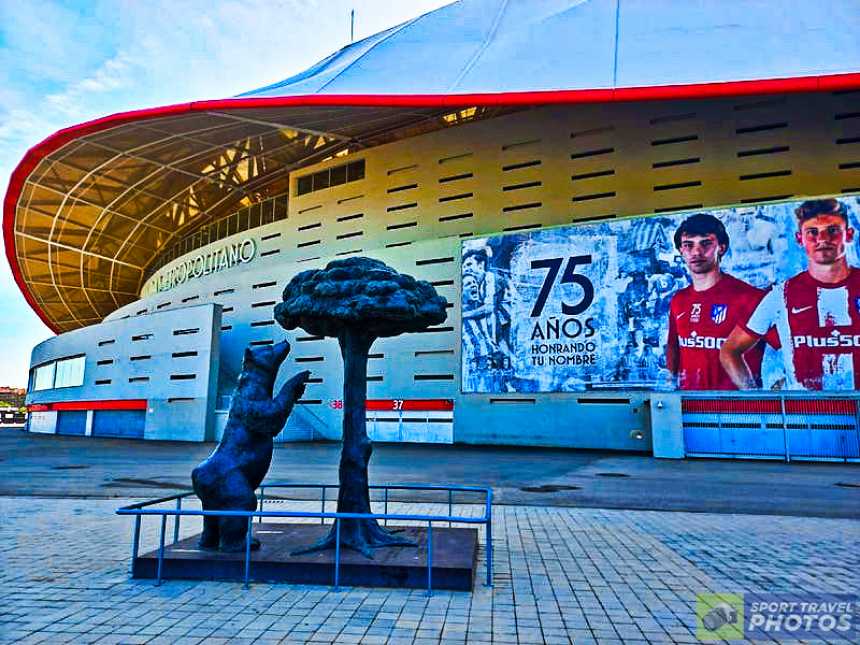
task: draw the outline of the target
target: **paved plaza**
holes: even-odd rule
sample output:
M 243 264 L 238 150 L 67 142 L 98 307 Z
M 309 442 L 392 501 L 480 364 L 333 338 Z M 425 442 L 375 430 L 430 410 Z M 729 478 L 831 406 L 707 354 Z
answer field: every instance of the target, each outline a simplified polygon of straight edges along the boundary
M 856 593 L 860 563 L 860 527 L 854 520 L 766 516 L 498 505 L 494 510 L 496 567 L 493 588 L 483 586 L 484 548 L 473 593 L 413 590 L 344 588 L 337 592 L 327 587 L 255 583 L 248 591 L 233 583 L 168 581 L 157 587 L 152 581 L 128 579 L 132 518 L 116 516 L 113 511 L 128 500 L 0 497 L 0 638 L 1 642 L 198 643 L 240 642 L 397 643 L 646 643 L 695 643 L 695 597 L 698 592 L 783 592 L 816 591 Z M 392 512 L 447 512 L 447 505 L 401 503 L 391 505 Z M 144 520 L 143 551 L 156 546 L 158 519 Z M 466 516 L 481 514 L 479 506 L 457 505 L 455 511 Z M 183 536 L 198 531 L 191 518 L 182 524 Z M 303 509 L 303 502 L 286 502 L 290 509 Z
M 439 483 L 493 487 L 495 502 L 502 505 L 553 506 L 779 515 L 860 519 L 860 464 L 732 460 L 663 460 L 643 454 L 539 448 L 485 446 L 375 443 L 370 472 L 372 483 Z M 191 470 L 215 448 L 213 443 L 163 442 L 33 434 L 19 431 L 0 431 L 0 496 L 152 498 L 189 490 Z M 336 483 L 341 449 L 339 442 L 278 443 L 266 481 Z

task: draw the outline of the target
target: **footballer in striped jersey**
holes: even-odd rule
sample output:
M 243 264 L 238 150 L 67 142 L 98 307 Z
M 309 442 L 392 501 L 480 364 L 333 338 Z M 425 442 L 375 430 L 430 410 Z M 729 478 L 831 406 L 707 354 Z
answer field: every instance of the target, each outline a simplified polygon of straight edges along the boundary
M 846 205 L 833 198 L 805 201 L 795 211 L 798 228 L 795 241 L 805 249 L 808 269 L 784 282 L 774 286 L 753 312 L 748 321 L 738 325 L 723 345 L 720 356 L 723 367 L 737 386 L 743 389 L 756 388 L 755 380 L 743 358 L 745 351 L 771 330 L 777 330 L 781 345 L 787 388 L 813 390 L 855 390 L 860 384 L 860 270 L 849 266 L 846 256 L 847 248 L 853 240 L 854 230 L 849 224 Z

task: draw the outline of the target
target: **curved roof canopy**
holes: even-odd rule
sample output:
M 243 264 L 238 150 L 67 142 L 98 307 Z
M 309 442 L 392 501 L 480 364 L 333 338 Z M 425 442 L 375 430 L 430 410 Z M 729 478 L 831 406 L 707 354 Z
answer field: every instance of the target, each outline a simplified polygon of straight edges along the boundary
M 846 26 L 857 22 L 856 0 L 785 0 L 777 5 L 767 0 L 723 3 L 635 0 L 462 0 L 345 47 L 301 74 L 232 99 L 198 102 L 118 114 L 61 130 L 30 150 L 13 173 L 4 203 L 4 235 L 7 257 L 19 287 L 42 320 L 56 332 L 96 323 L 120 306 L 137 299 L 148 265 L 170 244 L 202 224 L 264 198 L 286 191 L 289 171 L 348 148 L 353 150 L 451 125 L 444 116 L 459 107 L 479 106 L 484 117 L 503 109 L 542 104 L 678 98 L 860 88 L 860 43 Z

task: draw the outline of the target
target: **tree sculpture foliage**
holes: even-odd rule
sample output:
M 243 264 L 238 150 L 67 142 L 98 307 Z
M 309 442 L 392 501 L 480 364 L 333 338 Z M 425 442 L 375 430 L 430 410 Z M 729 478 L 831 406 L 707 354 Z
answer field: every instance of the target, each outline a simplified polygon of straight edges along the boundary
M 302 328 L 311 335 L 337 337 L 344 362 L 344 392 L 343 445 L 339 470 L 339 491 L 337 511 L 348 513 L 371 513 L 367 470 L 373 447 L 366 431 L 367 360 L 370 347 L 377 338 L 394 336 L 409 332 L 417 332 L 445 321 L 447 301 L 429 283 L 398 272 L 380 261 L 362 256 L 330 262 L 324 269 L 305 271 L 295 276 L 284 289 L 282 302 L 275 307 L 275 319 L 286 329 Z M 358 551 L 371 558 L 374 547 L 413 544 L 381 527 L 376 520 L 339 519 L 341 545 Z M 334 525 L 327 537 L 302 552 L 314 551 L 334 547 L 336 532 Z

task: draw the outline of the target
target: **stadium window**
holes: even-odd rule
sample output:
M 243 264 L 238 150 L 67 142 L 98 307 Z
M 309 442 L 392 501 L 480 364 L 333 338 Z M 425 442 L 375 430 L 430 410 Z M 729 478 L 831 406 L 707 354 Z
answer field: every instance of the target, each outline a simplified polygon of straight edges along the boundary
M 275 199 L 273 204 L 274 210 L 273 216 L 275 221 L 287 219 L 288 215 L 288 200 L 287 195 L 285 195 Z
M 306 175 L 298 178 L 297 183 L 297 195 L 303 195 L 312 192 L 313 188 L 313 175 Z
M 301 195 L 359 180 L 365 178 L 365 160 L 359 160 L 348 164 L 344 164 L 297 178 L 297 195 Z
M 330 186 L 336 186 L 344 184 L 347 182 L 347 166 L 344 165 L 331 168 L 330 181 Z
M 55 368 L 56 363 L 52 362 L 45 365 L 39 366 L 34 369 L 33 386 L 34 391 L 50 389 L 53 387 Z
M 324 171 L 318 172 L 313 175 L 313 191 L 318 191 L 330 187 L 330 170 L 326 170 Z
M 238 212 L 238 231 L 240 232 L 248 230 L 249 226 L 250 216 L 250 209 L 245 209 Z
M 57 361 L 55 371 L 54 388 L 78 386 L 83 385 L 85 364 L 85 356 L 79 356 Z
M 34 391 L 66 387 L 79 386 L 83 384 L 85 361 L 85 355 L 78 356 L 51 362 L 37 367 L 33 371 L 33 382 L 32 387 Z
M 261 225 L 261 213 L 264 208 L 271 208 L 271 204 L 267 201 L 260 204 L 255 205 L 251 208 L 249 216 L 249 228 L 255 228 Z
M 365 161 L 362 159 L 348 164 L 348 168 L 347 171 L 348 177 L 347 181 L 350 182 L 364 179 L 365 175 Z

